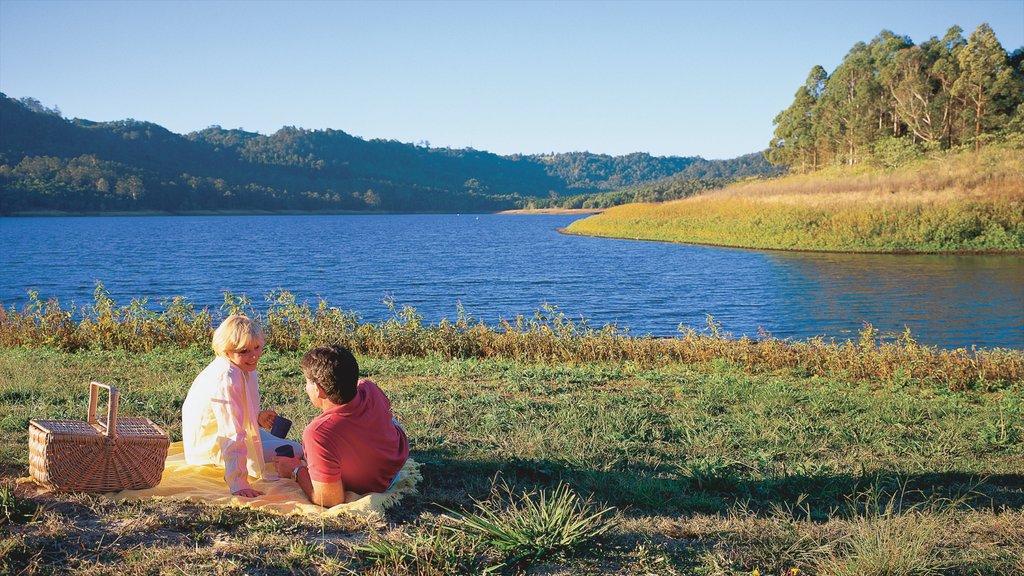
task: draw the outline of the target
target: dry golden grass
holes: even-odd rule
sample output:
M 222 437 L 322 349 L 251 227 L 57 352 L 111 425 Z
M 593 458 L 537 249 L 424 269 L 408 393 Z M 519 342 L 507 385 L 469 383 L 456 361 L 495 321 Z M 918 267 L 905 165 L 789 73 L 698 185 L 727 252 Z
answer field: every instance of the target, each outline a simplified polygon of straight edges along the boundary
M 314 309 L 283 290 L 268 295 L 271 304 L 265 314 L 252 309 L 247 300 L 227 294 L 225 313 L 247 312 L 265 328 L 268 346 L 281 350 L 303 350 L 328 343 L 340 343 L 353 351 L 375 357 L 496 358 L 527 362 L 629 362 L 648 367 L 718 360 L 742 365 L 752 372 L 795 370 L 823 376 L 841 375 L 856 380 L 907 378 L 936 382 L 955 390 L 1024 381 L 1024 352 L 1000 349 L 944 350 L 918 344 L 909 332 L 887 341 L 871 326 L 866 324 L 857 341 L 838 342 L 819 338 L 795 342 L 770 338 L 733 340 L 722 335 L 712 317 L 702 333 L 689 328 L 677 338 L 636 337 L 615 326 L 595 328 L 568 318 L 555 307 L 546 306 L 531 318 L 521 318 L 492 327 L 467 317 L 428 326 L 413 308 L 396 309 L 393 318 L 377 323 L 361 323 L 354 315 L 320 301 Z M 162 311 L 145 311 L 139 300 L 119 308 L 98 285 L 95 307 L 65 308 L 55 301 L 42 302 L 35 295 L 24 311 L 0 308 L 0 347 L 51 347 L 67 350 L 91 349 L 149 351 L 164 346 L 207 346 L 213 326 L 213 314 L 207 309 L 196 310 L 185 301 L 175 301 Z
M 948 153 L 893 171 L 862 168 L 835 168 L 812 174 L 745 182 L 690 198 L 658 204 L 631 204 L 613 208 L 599 215 L 574 222 L 566 231 L 577 234 L 758 248 L 882 252 L 1019 252 L 1024 250 L 1024 151 L 1009 147 L 993 147 L 980 152 Z

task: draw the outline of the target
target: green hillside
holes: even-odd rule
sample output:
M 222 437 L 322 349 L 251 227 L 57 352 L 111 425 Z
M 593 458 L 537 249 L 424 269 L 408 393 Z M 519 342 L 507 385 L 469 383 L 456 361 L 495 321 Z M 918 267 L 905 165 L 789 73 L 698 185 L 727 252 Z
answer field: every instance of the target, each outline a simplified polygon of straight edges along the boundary
M 270 135 L 212 127 L 185 135 L 177 135 L 156 124 L 134 120 L 101 123 L 78 119 L 70 120 L 30 98 L 15 100 L 0 94 L 0 214 L 38 211 L 102 212 L 113 211 L 297 210 L 304 211 L 492 211 L 525 207 L 538 198 L 566 197 L 595 193 L 670 177 L 735 176 L 738 170 L 768 173 L 775 169 L 758 153 L 756 161 L 710 161 L 697 157 L 656 157 L 640 153 L 616 157 L 585 152 L 536 156 L 502 156 L 471 149 L 434 148 L 385 140 L 365 140 L 338 130 L 309 130 L 286 126 Z

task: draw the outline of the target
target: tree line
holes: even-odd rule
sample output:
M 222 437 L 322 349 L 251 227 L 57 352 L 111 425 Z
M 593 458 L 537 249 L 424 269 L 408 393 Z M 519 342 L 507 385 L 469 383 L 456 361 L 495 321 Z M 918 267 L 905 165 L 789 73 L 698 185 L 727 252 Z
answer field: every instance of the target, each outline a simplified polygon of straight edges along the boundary
M 719 161 L 695 160 L 677 173 L 653 180 L 636 182 L 608 192 L 576 194 L 568 196 L 551 195 L 547 198 L 528 199 L 525 208 L 602 209 L 623 204 L 641 202 L 662 202 L 680 199 L 711 190 L 721 188 L 738 179 L 779 174 L 784 170 L 768 163 L 763 153 L 754 153 L 727 160 Z
M 885 30 L 868 43 L 858 42 L 830 75 L 822 66 L 813 67 L 804 85 L 799 88 L 791 105 L 774 119 L 775 130 L 766 155 L 771 162 L 804 172 L 835 164 L 856 164 L 870 161 L 885 166 L 896 166 L 929 151 L 969 146 L 977 149 L 992 140 L 1019 139 L 1024 131 L 1024 48 L 1007 54 L 989 26 L 983 23 L 965 40 L 962 28 L 953 25 L 942 38 L 934 37 L 917 46 L 908 38 Z
M 31 97 L 18 100 L 0 96 L 0 214 L 44 210 L 67 211 L 169 211 L 240 210 L 481 212 L 526 207 L 539 198 L 572 197 L 643 184 L 684 173 L 696 178 L 709 173 L 726 179 L 739 171 L 770 172 L 775 169 L 758 154 L 756 160 L 710 161 L 697 157 L 656 157 L 640 153 L 617 157 L 581 152 L 561 154 L 500 156 L 472 149 L 434 148 L 388 140 L 365 140 L 338 130 L 311 130 L 285 126 L 271 135 L 212 127 L 185 135 L 177 135 L 156 124 L 133 119 L 105 123 L 63 118 L 58 108 L 50 109 Z

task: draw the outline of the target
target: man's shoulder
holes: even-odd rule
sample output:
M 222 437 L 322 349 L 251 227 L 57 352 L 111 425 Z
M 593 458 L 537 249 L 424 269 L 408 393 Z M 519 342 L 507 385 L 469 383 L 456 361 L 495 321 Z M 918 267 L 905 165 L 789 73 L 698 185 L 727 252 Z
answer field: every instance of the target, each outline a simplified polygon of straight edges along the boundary
M 359 379 L 357 384 L 358 390 L 361 390 L 364 396 L 371 396 L 387 398 L 386 394 L 383 391 L 376 383 L 369 379 Z
M 303 431 L 303 444 L 308 447 L 328 444 L 332 444 L 335 439 L 339 437 L 341 430 L 345 425 L 336 418 L 331 418 L 329 414 L 324 413 L 313 418 Z

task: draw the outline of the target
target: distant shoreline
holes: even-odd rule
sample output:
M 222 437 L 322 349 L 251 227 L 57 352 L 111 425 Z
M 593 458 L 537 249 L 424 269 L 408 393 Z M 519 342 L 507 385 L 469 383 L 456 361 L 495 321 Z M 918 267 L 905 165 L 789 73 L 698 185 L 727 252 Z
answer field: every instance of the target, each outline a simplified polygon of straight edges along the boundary
M 397 212 L 375 211 L 313 211 L 291 210 L 206 210 L 184 211 L 163 211 L 151 210 L 129 211 L 75 211 L 40 210 L 36 211 L 22 211 L 0 214 L 0 217 L 86 217 L 109 216 L 119 217 L 126 216 L 233 216 L 320 215 L 378 215 L 401 214 L 440 214 L 449 212 Z
M 497 212 L 499 214 L 561 214 L 565 215 L 578 214 L 596 214 L 604 212 L 604 209 L 588 209 L 548 208 L 543 209 L 520 209 L 508 210 Z
M 581 215 L 602 213 L 604 209 L 572 209 L 552 208 L 550 209 L 518 209 L 495 212 L 445 212 L 361 211 L 313 211 L 291 210 L 216 210 L 170 211 L 147 210 L 133 211 L 71 211 L 49 210 L 20 211 L 8 213 L 0 213 L 0 217 L 86 217 L 109 216 L 117 217 L 128 216 L 247 216 L 270 215 L 386 215 L 409 214 L 509 214 L 517 215 L 528 214 L 557 214 L 566 215 L 577 214 Z

